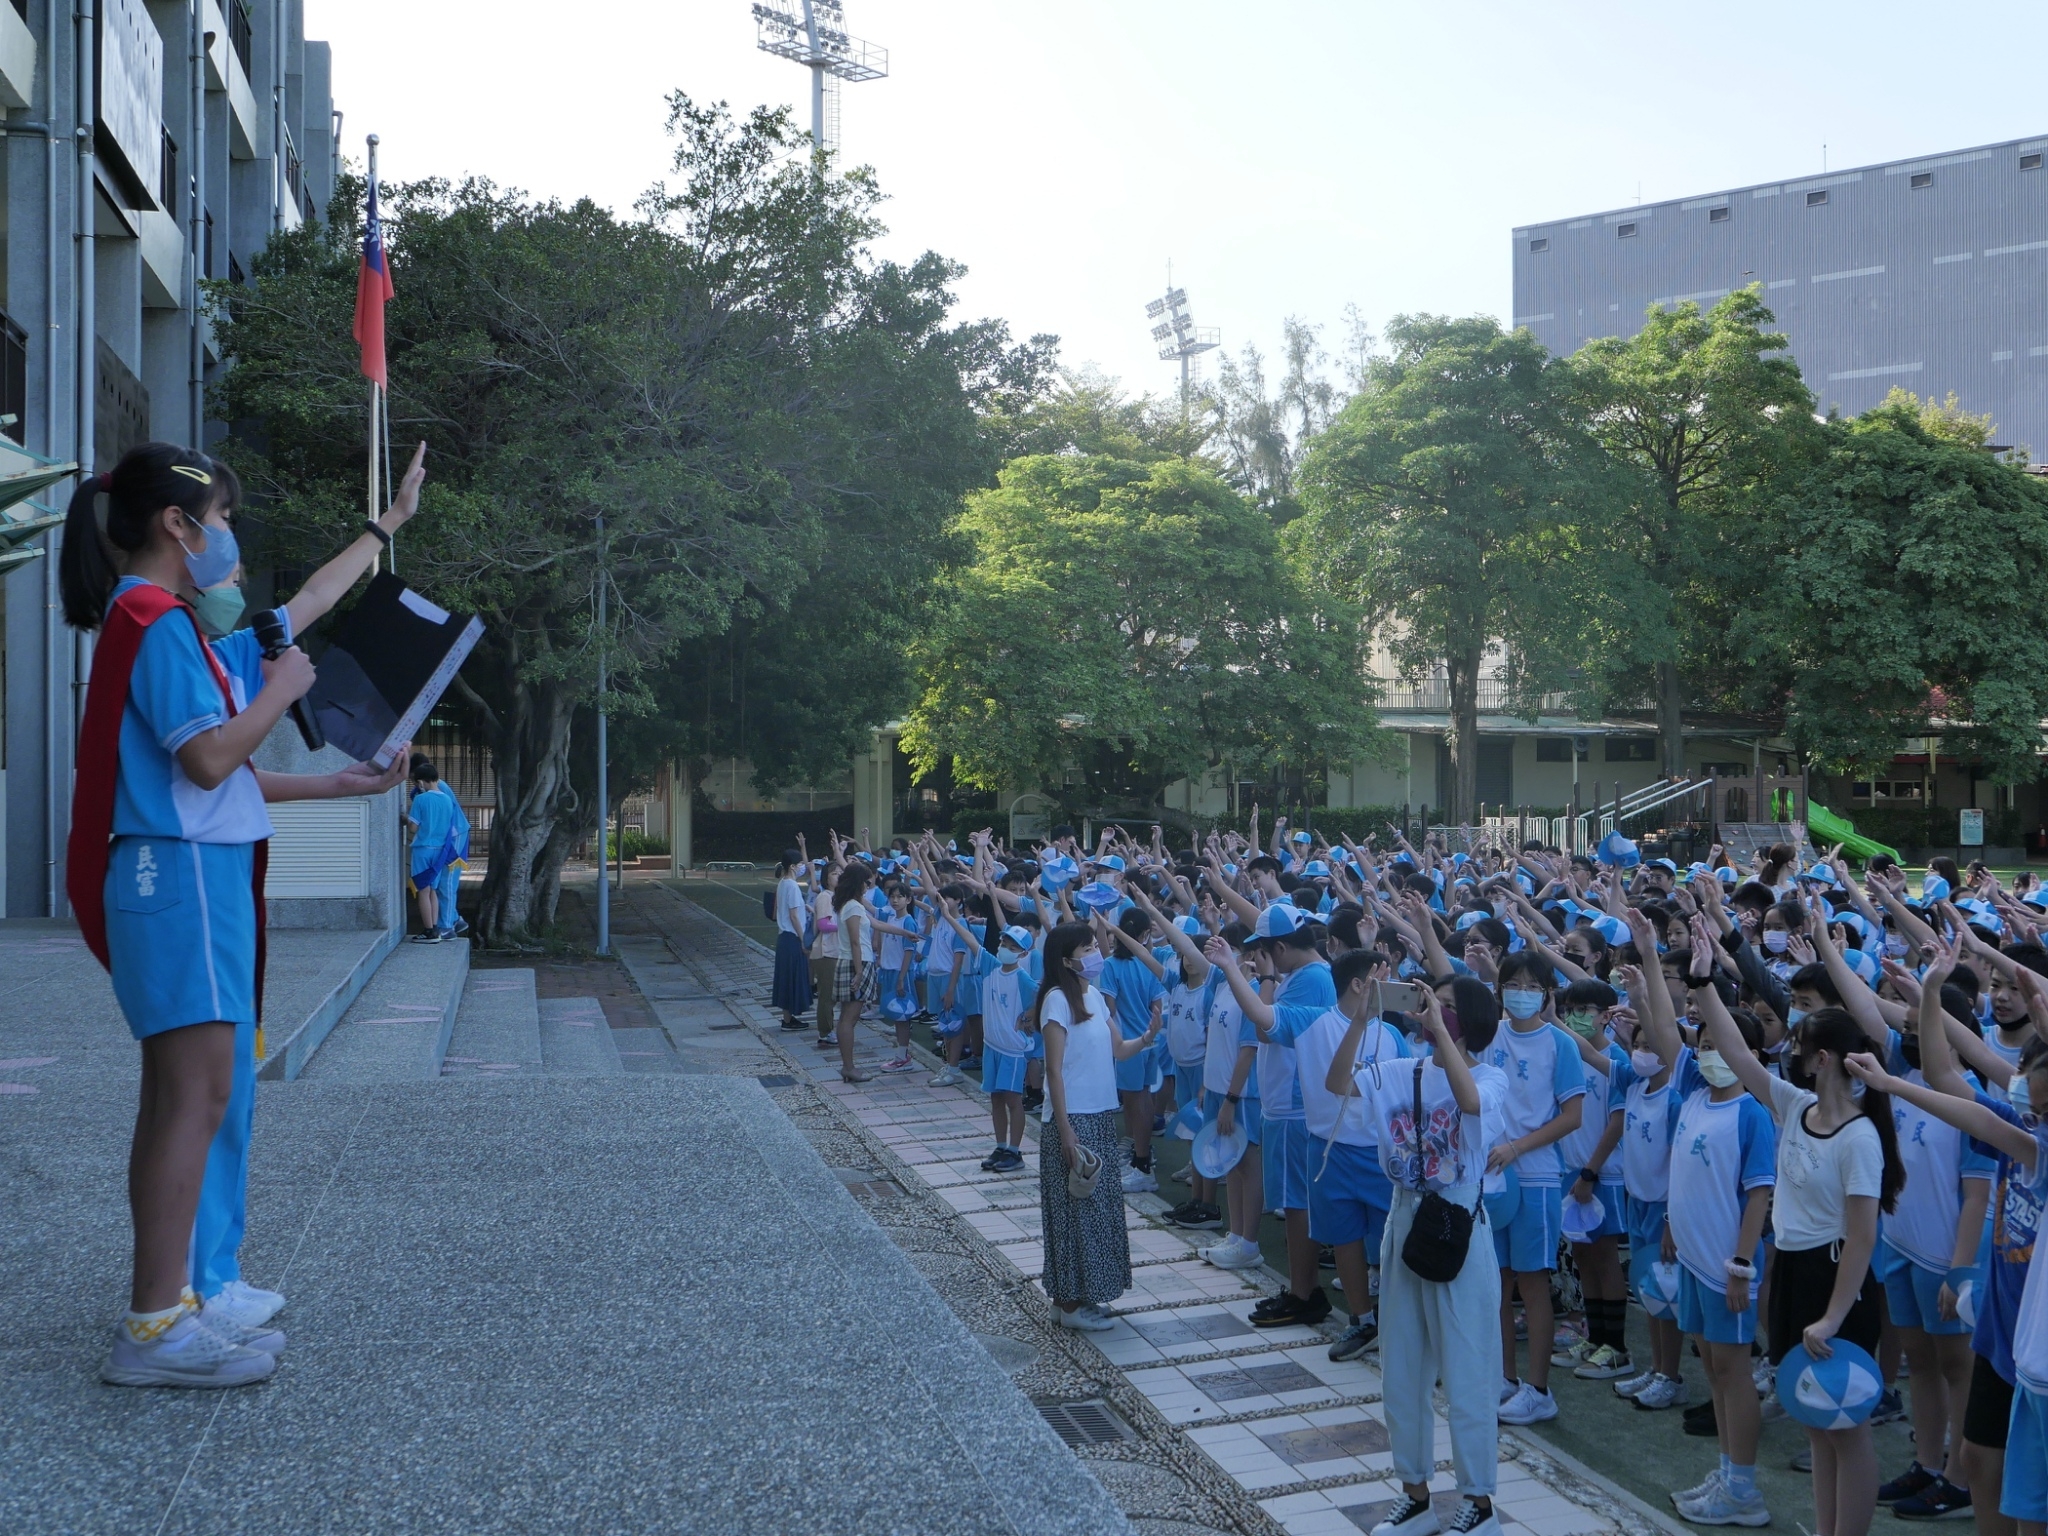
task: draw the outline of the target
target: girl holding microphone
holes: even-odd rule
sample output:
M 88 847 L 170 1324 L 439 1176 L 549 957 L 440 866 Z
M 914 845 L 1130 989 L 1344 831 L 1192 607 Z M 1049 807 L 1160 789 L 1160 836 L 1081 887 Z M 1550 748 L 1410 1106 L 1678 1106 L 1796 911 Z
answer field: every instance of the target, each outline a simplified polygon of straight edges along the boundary
M 258 774 L 248 759 L 290 705 L 310 689 L 315 669 L 296 646 L 260 663 L 263 687 L 243 704 L 193 611 L 198 594 L 230 580 L 240 560 L 231 521 L 239 496 L 231 470 L 196 451 L 153 442 L 129 451 L 110 473 L 83 481 L 68 510 L 59 570 L 65 617 L 75 629 L 99 631 L 78 755 L 67 874 L 68 894 L 87 944 L 110 972 L 117 1000 L 142 1050 L 141 1096 L 128 1170 L 135 1261 L 130 1302 L 101 1375 L 109 1384 L 217 1387 L 247 1384 L 272 1374 L 284 1336 L 203 1310 L 188 1283 L 195 1213 L 211 1145 L 232 1091 L 240 1035 L 253 1039 L 260 986 L 262 857 L 271 830 L 264 801 L 380 793 L 400 780 L 408 758 L 402 749 L 386 771 L 364 764 L 325 776 Z M 101 494 L 108 500 L 104 532 L 94 510 Z

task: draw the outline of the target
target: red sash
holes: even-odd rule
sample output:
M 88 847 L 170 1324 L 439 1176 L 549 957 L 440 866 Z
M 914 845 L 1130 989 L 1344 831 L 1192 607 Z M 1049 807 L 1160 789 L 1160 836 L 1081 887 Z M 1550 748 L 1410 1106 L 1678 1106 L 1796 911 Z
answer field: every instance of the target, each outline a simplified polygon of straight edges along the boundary
M 230 718 L 237 713 L 230 684 L 187 602 L 165 589 L 147 581 L 122 592 L 112 604 L 94 649 L 85 715 L 77 750 L 74 794 L 67 855 L 67 893 L 83 938 L 103 967 L 110 967 L 104 904 L 104 882 L 109 865 L 119 752 L 119 738 L 135 659 L 147 629 L 165 615 L 181 609 L 187 614 Z M 255 995 L 260 1019 L 266 952 L 264 885 L 267 866 L 267 838 L 254 844 L 253 879 L 256 931 Z

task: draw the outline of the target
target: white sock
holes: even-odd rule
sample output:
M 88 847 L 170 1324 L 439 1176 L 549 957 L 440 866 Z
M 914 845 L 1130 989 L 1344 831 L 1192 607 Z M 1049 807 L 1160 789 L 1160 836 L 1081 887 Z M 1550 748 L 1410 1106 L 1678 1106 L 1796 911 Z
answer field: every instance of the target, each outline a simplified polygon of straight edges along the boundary
M 151 1312 L 127 1311 L 122 1323 L 134 1343 L 148 1343 L 156 1341 L 197 1305 L 188 1287 L 177 1304 L 170 1308 Z

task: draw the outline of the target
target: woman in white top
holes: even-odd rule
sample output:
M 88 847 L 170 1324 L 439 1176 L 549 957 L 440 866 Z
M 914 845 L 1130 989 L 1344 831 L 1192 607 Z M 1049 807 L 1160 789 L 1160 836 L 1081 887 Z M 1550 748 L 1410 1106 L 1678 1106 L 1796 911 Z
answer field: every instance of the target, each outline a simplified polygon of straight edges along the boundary
M 771 1005 L 781 1012 L 784 1030 L 801 1030 L 804 1026 L 802 1017 L 811 1009 L 814 994 L 803 937 L 807 918 L 807 905 L 802 876 L 808 874 L 808 864 L 797 849 L 787 849 L 778 866 L 774 905 L 777 934 Z
M 811 897 L 814 937 L 809 953 L 812 985 L 817 997 L 816 1024 L 819 1048 L 825 1048 L 835 1043 L 834 1027 L 836 974 L 839 956 L 837 911 L 833 887 L 838 869 L 822 859 L 811 862 L 815 888 Z
M 868 865 L 856 859 L 845 866 L 832 891 L 838 925 L 833 995 L 839 1010 L 837 1036 L 842 1080 L 851 1083 L 869 1081 L 873 1074 L 858 1071 L 853 1062 L 858 1021 L 864 1006 L 876 996 L 877 984 L 875 922 L 864 896 L 874 874 Z
M 1333 1095 L 1364 1095 L 1376 1123 L 1381 1166 L 1393 1188 L 1380 1257 L 1379 1334 L 1385 1414 L 1396 1475 L 1404 1496 L 1373 1529 L 1372 1536 L 1427 1536 L 1440 1530 L 1428 1487 L 1435 1463 L 1432 1393 L 1442 1380 L 1460 1505 L 1449 1523 L 1454 1536 L 1500 1536 L 1493 1504 L 1499 1456 L 1497 1322 L 1502 1286 L 1480 1192 L 1491 1150 L 1506 1138 L 1507 1077 L 1500 1068 L 1480 1062 L 1499 1025 L 1499 1004 L 1486 986 L 1464 977 L 1453 983 L 1461 1040 L 1453 1041 L 1435 989 L 1421 988 L 1421 1017 L 1431 1056 L 1360 1063 L 1360 1049 L 1373 1015 L 1367 1009 L 1352 1021 L 1328 1069 L 1326 1086 Z M 1426 1192 L 1475 1212 L 1466 1259 L 1456 1276 L 1445 1283 L 1426 1280 L 1407 1267 L 1403 1250 Z M 1415 1114 L 1419 1085 L 1421 1125 Z
M 1057 1134 L 1040 1136 L 1039 1148 L 1044 1264 L 1042 1282 L 1065 1327 L 1100 1332 L 1112 1326 L 1101 1306 L 1130 1288 L 1131 1270 L 1119 1169 L 1121 1116 L 1114 1063 L 1149 1049 L 1160 1031 L 1162 1015 L 1156 1002 L 1148 1031 L 1127 1041 L 1112 1024 L 1110 1005 L 1081 972 L 1080 959 L 1095 946 L 1090 925 L 1075 922 L 1058 925 L 1045 943 L 1043 984 L 1021 1028 L 1042 1030 L 1045 1044 L 1045 1119 Z M 1076 1200 L 1067 1181 L 1084 1147 L 1100 1162 L 1092 1194 Z
M 1791 1080 L 1776 1077 L 1744 1046 L 1734 1021 L 1706 978 L 1688 978 L 1691 994 L 1710 1041 L 1750 1093 L 1769 1108 L 1780 1129 L 1773 1213 L 1778 1252 L 1772 1279 L 1767 1332 L 1774 1364 L 1797 1342 L 1814 1358 L 1826 1358 L 1837 1336 L 1876 1354 L 1881 1328 L 1881 1287 L 1871 1271 L 1879 1210 L 1892 1210 L 1904 1180 L 1889 1096 L 1871 1088 L 1859 1098 L 1845 1063 L 1850 1055 L 1868 1050 L 1869 1038 L 1847 1009 L 1829 1007 L 1805 1014 L 1794 1031 L 1786 1065 Z M 1827 1536 L 1866 1536 L 1874 1514 L 1879 1475 L 1869 1424 L 1842 1430 L 1809 1429 L 1817 1531 Z M 1695 919 L 1694 954 L 1706 953 L 1713 940 Z M 1702 1497 L 1709 1484 L 1686 1493 Z

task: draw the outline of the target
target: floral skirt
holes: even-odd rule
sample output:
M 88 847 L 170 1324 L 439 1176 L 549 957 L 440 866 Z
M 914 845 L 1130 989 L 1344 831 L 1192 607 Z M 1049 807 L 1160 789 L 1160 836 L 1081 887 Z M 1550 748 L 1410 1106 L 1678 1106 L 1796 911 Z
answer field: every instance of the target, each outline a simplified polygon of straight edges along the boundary
M 1074 1199 L 1068 1188 L 1068 1168 L 1054 1122 L 1043 1124 L 1039 1143 L 1043 1249 L 1042 1285 L 1054 1302 L 1104 1303 L 1128 1291 L 1132 1276 L 1122 1188 L 1121 1114 L 1120 1110 L 1069 1116 L 1078 1143 L 1102 1159 L 1102 1168 L 1092 1195 L 1084 1201 Z

